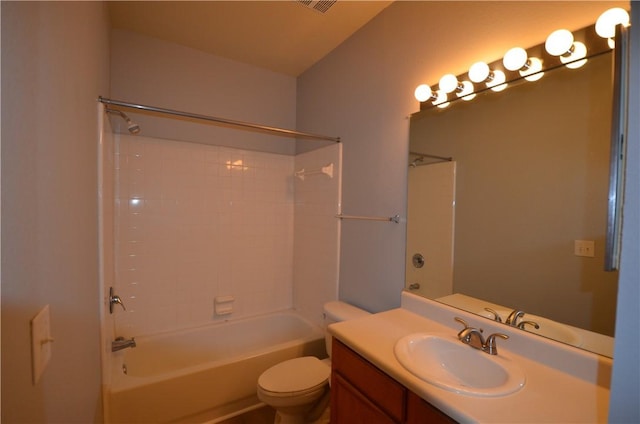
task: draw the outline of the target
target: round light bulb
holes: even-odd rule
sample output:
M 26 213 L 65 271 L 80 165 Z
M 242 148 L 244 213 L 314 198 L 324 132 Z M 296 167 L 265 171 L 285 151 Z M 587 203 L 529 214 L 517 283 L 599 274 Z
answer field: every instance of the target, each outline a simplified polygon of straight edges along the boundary
M 561 29 L 553 32 L 549 35 L 545 43 L 545 50 L 551 55 L 556 56 L 560 56 L 565 54 L 571 49 L 573 42 L 574 38 L 572 33 L 565 29 Z
M 538 80 L 542 78 L 545 72 L 541 72 L 543 64 L 541 59 L 534 57 L 529 59 L 530 63 L 528 68 L 519 72 L 521 76 L 525 77 L 525 80 L 533 82 Z
M 494 71 L 494 79 L 486 84 L 490 89 L 496 92 L 502 91 L 507 88 L 507 84 L 505 83 L 506 79 L 506 74 L 499 70 Z
M 446 74 L 440 79 L 439 84 L 439 88 L 445 93 L 450 93 L 454 91 L 455 91 L 458 86 L 458 81 L 455 75 L 451 74 Z
M 472 82 L 479 83 L 484 82 L 488 78 L 490 74 L 490 70 L 488 65 L 484 62 L 475 62 L 470 68 L 468 73 L 469 77 Z
M 595 30 L 598 35 L 603 38 L 611 38 L 615 37 L 615 29 L 618 24 L 622 24 L 625 27 L 629 25 L 629 15 L 627 11 L 621 8 L 613 8 L 602 13 L 595 23 Z
M 421 84 L 415 89 L 414 94 L 415 98 L 420 102 L 424 102 L 428 100 L 432 97 L 432 92 L 431 87 L 425 84 Z
M 515 47 L 507 51 L 503 59 L 503 63 L 506 69 L 512 71 L 516 71 L 521 69 L 527 64 L 528 56 L 526 50 L 520 47 Z
M 472 99 L 477 95 L 473 93 L 474 91 L 474 87 L 472 83 L 468 81 L 462 81 L 460 84 L 462 85 L 463 89 L 457 93 L 455 94 L 460 98 L 461 98 L 466 101 L 472 100 Z
M 587 61 L 587 59 L 582 59 L 586 57 L 587 49 L 585 45 L 581 42 L 573 42 L 574 50 L 570 56 L 559 56 L 562 63 L 566 64 L 566 68 L 567 67 L 571 69 L 576 69 L 584 65 Z

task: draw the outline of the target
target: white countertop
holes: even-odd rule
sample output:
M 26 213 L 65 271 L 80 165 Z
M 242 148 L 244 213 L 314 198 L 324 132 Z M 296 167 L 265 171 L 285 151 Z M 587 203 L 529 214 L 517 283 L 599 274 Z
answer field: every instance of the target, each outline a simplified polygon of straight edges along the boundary
M 329 332 L 403 385 L 459 422 L 546 423 L 586 423 L 607 422 L 608 412 L 611 359 L 535 336 L 514 329 L 512 333 L 503 326 L 471 314 L 404 292 L 402 308 L 330 325 Z M 394 347 L 397 340 L 409 334 L 423 332 L 442 332 L 456 334 L 462 327 L 452 319 L 456 316 L 463 317 L 471 326 L 484 328 L 486 334 L 493 332 L 504 332 L 510 336 L 509 340 L 498 340 L 498 354 L 511 358 L 523 369 L 527 380 L 523 388 L 512 394 L 500 397 L 487 398 L 455 393 L 435 386 L 416 377 L 404 368 L 395 358 Z

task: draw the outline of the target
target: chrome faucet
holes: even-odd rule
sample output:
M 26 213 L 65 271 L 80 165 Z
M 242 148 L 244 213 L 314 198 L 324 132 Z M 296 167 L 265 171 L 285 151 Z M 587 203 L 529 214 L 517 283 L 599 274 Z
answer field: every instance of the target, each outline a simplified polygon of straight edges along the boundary
M 483 330 L 475 328 L 468 326 L 467 322 L 462 319 L 456 316 L 454 319 L 464 325 L 465 328 L 458 333 L 458 337 L 460 341 L 473 347 L 477 349 L 482 349 L 484 343 L 484 339 L 482 334 Z
M 134 338 L 128 339 L 124 339 L 124 337 L 117 337 L 113 342 L 112 340 L 111 348 L 112 352 L 114 352 L 128 348 L 132 348 L 136 347 L 136 343 Z
M 509 315 L 506 320 L 505 323 L 512 326 L 517 327 L 518 324 L 517 321 L 524 316 L 525 312 L 520 310 L 513 310 Z
M 458 333 L 459 340 L 468 345 L 491 355 L 497 355 L 496 337 L 499 337 L 503 339 L 507 339 L 510 337 L 501 333 L 495 333 L 488 336 L 485 340 L 482 334 L 483 330 L 471 327 L 462 319 L 458 317 L 454 317 L 455 321 L 459 322 L 464 325 L 465 328 Z
M 519 310 L 513 310 L 507 318 L 505 322 L 506 324 L 511 326 L 516 327 L 522 330 L 525 330 L 525 325 L 529 325 L 535 328 L 535 329 L 539 329 L 541 327 L 536 322 L 527 320 L 528 321 L 517 321 L 523 318 L 526 312 Z

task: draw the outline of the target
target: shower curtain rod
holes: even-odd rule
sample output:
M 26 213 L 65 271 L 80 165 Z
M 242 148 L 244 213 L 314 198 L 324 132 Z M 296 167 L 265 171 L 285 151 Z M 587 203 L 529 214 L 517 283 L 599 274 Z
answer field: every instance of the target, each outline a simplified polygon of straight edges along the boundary
M 454 159 L 451 157 L 446 157 L 434 155 L 423 153 L 412 151 L 408 153 L 421 157 L 425 157 L 442 160 L 443 161 L 451 161 Z
M 255 129 L 268 132 L 284 134 L 286 135 L 307 138 L 332 141 L 338 143 L 340 142 L 340 137 L 333 137 L 308 133 L 251 123 L 210 116 L 174 110 L 139 104 L 137 104 L 111 99 L 100 96 L 97 100 L 104 104 L 118 106 L 146 111 L 179 116 L 201 120 L 226 124 L 235 126 Z

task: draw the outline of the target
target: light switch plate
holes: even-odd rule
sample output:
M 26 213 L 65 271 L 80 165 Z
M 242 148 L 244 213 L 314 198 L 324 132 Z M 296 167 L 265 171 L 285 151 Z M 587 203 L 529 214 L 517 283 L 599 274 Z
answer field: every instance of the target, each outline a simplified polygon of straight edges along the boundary
M 31 321 L 32 362 L 33 374 L 33 385 L 37 383 L 50 360 L 52 352 L 51 346 L 53 341 L 50 329 L 50 312 L 49 305 L 46 305 Z
M 574 240 L 574 253 L 576 256 L 591 257 L 595 257 L 595 244 L 593 240 Z

